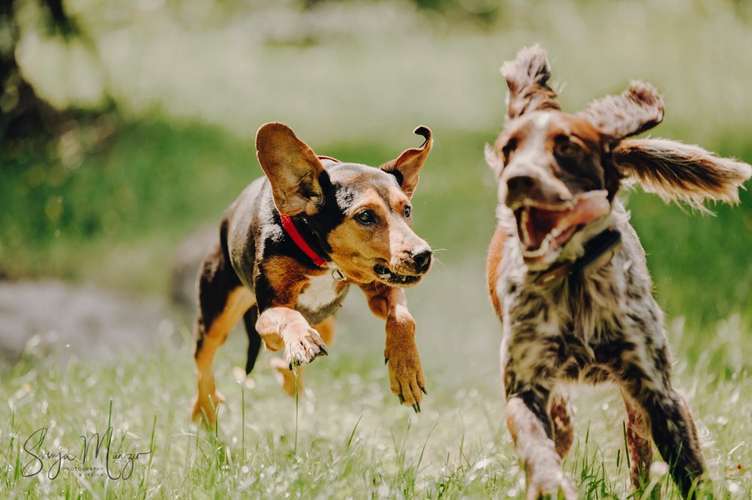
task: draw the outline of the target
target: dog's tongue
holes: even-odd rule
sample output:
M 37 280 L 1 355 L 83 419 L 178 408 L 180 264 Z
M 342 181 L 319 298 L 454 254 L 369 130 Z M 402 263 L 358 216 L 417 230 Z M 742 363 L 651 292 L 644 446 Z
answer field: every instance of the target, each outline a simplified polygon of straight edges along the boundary
M 525 225 L 526 233 L 525 243 L 528 248 L 533 249 L 539 248 L 549 233 L 556 227 L 558 223 L 568 212 L 562 211 L 546 210 L 541 208 L 529 207 L 523 216 Z
M 526 246 L 530 249 L 536 249 L 540 247 L 551 232 L 556 231 L 558 235 L 565 234 L 567 229 L 577 226 L 585 225 L 607 214 L 611 208 L 607 198 L 607 191 L 600 190 L 585 193 L 577 197 L 574 207 L 568 210 L 549 210 L 536 207 L 529 207 L 525 218 L 526 240 Z

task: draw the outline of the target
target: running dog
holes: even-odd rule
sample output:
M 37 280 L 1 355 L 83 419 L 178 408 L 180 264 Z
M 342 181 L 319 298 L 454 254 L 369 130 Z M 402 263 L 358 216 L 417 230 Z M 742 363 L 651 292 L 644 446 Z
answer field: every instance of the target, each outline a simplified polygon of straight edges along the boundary
M 490 298 L 503 326 L 501 362 L 508 428 L 526 471 L 528 498 L 562 493 L 567 499 L 577 496 L 560 465 L 573 440 L 567 401 L 557 388 L 564 382 L 614 382 L 619 386 L 626 406 L 628 446 L 631 458 L 631 479 L 636 488 L 645 480 L 652 458 L 651 437 L 670 469 L 672 477 L 684 496 L 692 496 L 705 468 L 695 426 L 688 406 L 671 382 L 671 358 L 665 337 L 663 313 L 653 297 L 646 257 L 626 211 L 616 195 L 624 181 L 635 181 L 665 200 L 683 202 L 702 210 L 704 200 L 738 203 L 738 189 L 752 175 L 750 165 L 717 156 L 699 147 L 665 139 L 630 138 L 661 123 L 664 112 L 663 100 L 650 84 L 634 81 L 623 94 L 594 101 L 581 112 L 572 114 L 561 111 L 555 91 L 549 86 L 550 70 L 545 52 L 538 46 L 521 49 L 515 60 L 504 64 L 501 71 L 508 88 L 506 123 L 494 146 L 486 146 L 486 158 L 498 180 L 497 228 L 488 252 L 487 275 Z
M 351 283 L 363 289 L 373 313 L 386 321 L 385 359 L 388 365 L 390 387 L 403 403 L 418 412 L 426 386 L 415 339 L 415 322 L 407 308 L 404 288 L 418 283 L 432 265 L 432 248 L 411 229 L 411 199 L 432 145 L 431 130 L 421 126 L 414 131 L 425 139 L 420 147 L 407 149 L 395 159 L 376 168 L 318 155 L 282 123 L 267 123 L 256 134 L 257 157 L 266 176 L 250 184 L 227 210 L 221 221 L 216 242 L 201 266 L 198 285 L 199 311 L 195 326 L 198 394 L 193 408 L 192 418 L 214 426 L 217 406 L 223 399 L 216 389 L 212 366 L 215 353 L 233 327 L 242 317 L 249 340 L 246 373 L 252 371 L 262 342 L 272 351 L 284 350 L 284 358 L 272 360 L 287 393 L 292 394 L 300 387 L 300 379 L 295 379 L 292 368 L 312 362 L 317 356 L 326 355 L 333 336 L 333 319 Z

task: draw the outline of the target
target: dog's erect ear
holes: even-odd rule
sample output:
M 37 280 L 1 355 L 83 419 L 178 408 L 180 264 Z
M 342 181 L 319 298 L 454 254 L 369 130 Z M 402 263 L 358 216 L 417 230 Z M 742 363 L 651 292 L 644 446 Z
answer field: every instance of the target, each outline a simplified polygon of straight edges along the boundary
M 275 204 L 280 213 L 292 216 L 303 212 L 309 215 L 315 214 L 323 201 L 323 190 L 318 180 L 324 171 L 322 163 L 312 149 L 299 139 L 289 127 L 280 123 L 267 123 L 259 128 L 256 135 L 256 147 L 258 160 L 271 184 Z
M 545 50 L 537 45 L 520 49 L 514 61 L 505 62 L 501 68 L 501 74 L 505 79 L 508 87 L 507 104 L 507 117 L 511 119 L 528 112 L 543 110 L 559 110 L 560 107 L 556 99 L 556 93 L 548 84 L 551 73 Z
M 722 158 L 699 147 L 665 139 L 641 139 L 625 139 L 612 151 L 612 158 L 615 166 L 622 176 L 635 178 L 645 190 L 656 194 L 666 201 L 679 201 L 704 211 L 703 202 L 707 200 L 715 200 L 734 204 L 739 201 L 738 190 L 752 174 L 752 166 L 732 159 Z
M 385 171 L 394 175 L 397 179 L 403 191 L 411 198 L 417 186 L 419 179 L 419 173 L 429 155 L 433 143 L 431 130 L 425 126 L 418 126 L 414 131 L 414 133 L 423 137 L 425 141 L 417 148 L 410 148 L 405 150 L 396 158 L 380 166 L 380 168 Z
M 580 115 L 590 121 L 596 129 L 615 140 L 619 140 L 648 130 L 656 126 L 663 120 L 664 112 L 664 101 L 653 86 L 645 82 L 633 81 L 625 92 L 617 96 L 608 96 L 591 102 Z

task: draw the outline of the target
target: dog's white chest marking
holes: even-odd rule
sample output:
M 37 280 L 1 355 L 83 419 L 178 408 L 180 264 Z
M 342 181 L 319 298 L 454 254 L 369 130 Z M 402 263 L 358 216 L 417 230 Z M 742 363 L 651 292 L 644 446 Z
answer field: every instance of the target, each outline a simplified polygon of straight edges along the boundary
M 310 311 L 317 311 L 333 303 L 338 298 L 337 287 L 337 282 L 334 278 L 331 271 L 327 270 L 324 274 L 310 278 L 308 285 L 298 297 L 298 305 Z

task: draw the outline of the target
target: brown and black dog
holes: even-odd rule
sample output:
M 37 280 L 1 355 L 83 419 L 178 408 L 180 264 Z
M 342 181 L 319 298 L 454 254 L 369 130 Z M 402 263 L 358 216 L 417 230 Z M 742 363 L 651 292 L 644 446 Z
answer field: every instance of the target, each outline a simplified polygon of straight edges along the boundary
M 216 350 L 222 345 L 231 329 L 242 317 L 249 339 L 246 373 L 253 369 L 262 341 L 271 351 L 284 350 L 284 359 L 272 360 L 289 395 L 299 389 L 291 369 L 325 354 L 333 335 L 333 316 L 342 303 L 351 282 L 363 290 L 373 313 L 386 321 L 385 359 L 388 364 L 390 387 L 403 403 L 418 411 L 426 386 L 415 339 L 415 322 L 407 308 L 404 287 L 418 283 L 432 265 L 432 253 L 428 244 L 411 230 L 411 199 L 432 145 L 431 130 L 421 126 L 414 131 L 425 139 L 420 147 L 405 150 L 397 158 L 377 168 L 318 155 L 282 123 L 264 124 L 256 134 L 257 157 L 266 175 L 250 184 L 226 211 L 221 222 L 216 243 L 202 263 L 198 282 L 199 312 L 195 327 L 198 392 L 192 416 L 212 426 L 221 397 L 216 390 L 212 366 Z
M 544 51 L 537 46 L 524 49 L 501 69 L 508 88 L 506 123 L 494 146 L 487 148 L 487 159 L 498 180 L 498 224 L 488 254 L 488 285 L 492 302 L 503 324 L 501 359 L 508 427 L 526 471 L 528 498 L 561 493 L 573 499 L 576 491 L 562 473 L 561 460 L 573 442 L 572 429 L 566 401 L 557 389 L 565 382 L 614 382 L 620 387 L 627 410 L 627 443 L 631 457 L 632 479 L 637 487 L 643 482 L 652 458 L 651 436 L 671 470 L 672 477 L 685 496 L 691 495 L 705 468 L 694 422 L 687 404 L 672 384 L 670 355 L 664 332 L 662 311 L 654 299 L 644 251 L 616 192 L 627 177 L 667 200 L 679 200 L 701 209 L 704 200 L 738 202 L 738 188 L 751 176 L 751 166 L 734 160 L 721 158 L 701 148 L 666 139 L 629 138 L 661 123 L 665 106 L 653 86 L 635 81 L 624 94 L 595 101 L 578 114 L 561 112 L 554 90 L 549 86 L 550 68 Z

